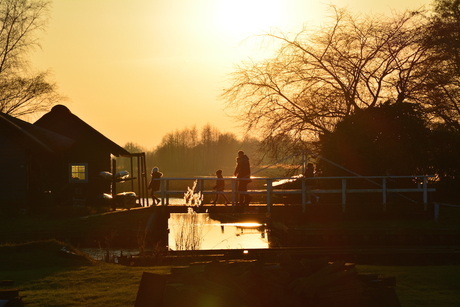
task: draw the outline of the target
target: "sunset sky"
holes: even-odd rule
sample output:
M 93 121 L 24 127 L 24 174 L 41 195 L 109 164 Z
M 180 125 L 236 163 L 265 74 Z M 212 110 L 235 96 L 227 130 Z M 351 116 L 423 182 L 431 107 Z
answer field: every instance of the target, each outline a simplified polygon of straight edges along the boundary
M 389 13 L 391 9 L 401 10 L 419 8 L 432 2 L 427 0 L 392 0 L 380 1 L 358 0 L 336 0 L 323 2 L 316 0 L 54 0 L 48 29 L 41 37 L 42 48 L 31 55 L 32 66 L 42 70 L 50 70 L 58 84 L 61 93 L 70 99 L 65 103 L 71 111 L 106 136 L 122 146 L 133 141 L 148 150 L 158 146 L 164 134 L 195 125 L 199 128 L 208 123 L 224 132 L 242 133 L 223 110 L 223 102 L 217 99 L 225 85 L 227 76 L 238 62 L 248 58 L 258 59 L 265 54 L 250 43 L 241 43 L 243 39 L 251 35 L 269 31 L 273 27 L 286 31 L 296 31 L 303 23 L 316 24 L 325 16 L 327 4 L 333 3 L 339 7 L 348 7 L 352 12 L 370 13 Z

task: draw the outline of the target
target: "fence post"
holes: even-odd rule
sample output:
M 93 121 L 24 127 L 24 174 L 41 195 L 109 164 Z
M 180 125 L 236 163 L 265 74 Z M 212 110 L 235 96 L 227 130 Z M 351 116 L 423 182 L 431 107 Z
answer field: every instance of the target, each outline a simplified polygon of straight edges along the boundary
M 428 205 L 427 207 L 428 201 L 428 189 L 427 178 L 425 175 L 423 178 L 423 195 L 424 211 L 427 211 L 428 209 Z
M 346 187 L 347 185 L 346 180 L 344 177 L 342 180 L 342 212 L 344 213 L 346 210 Z
M 197 185 L 198 189 L 197 193 L 201 193 L 202 201 L 203 199 L 202 203 L 204 203 L 204 192 L 203 194 L 204 188 L 204 181 L 206 180 L 200 179 L 199 178 Z
M 382 194 L 383 202 L 383 212 L 386 212 L 387 206 L 386 207 L 387 201 L 387 182 L 386 178 L 383 178 L 382 181 L 382 190 L 383 196 Z
M 231 193 L 232 206 L 234 212 L 235 209 L 236 192 L 236 178 L 232 178 L 231 183 L 232 195 Z
M 160 186 L 161 194 L 160 192 L 161 196 L 161 205 L 164 206 L 165 204 L 165 194 L 166 194 L 165 192 L 167 188 L 166 186 L 165 188 L 165 184 L 166 180 L 160 178 Z
M 302 177 L 301 179 L 302 187 L 301 185 L 302 191 L 302 212 L 305 213 L 306 211 L 306 182 L 305 177 Z
M 272 179 L 268 178 L 267 181 L 267 193 L 266 197 L 267 205 L 267 213 L 269 213 L 271 212 L 272 200 L 272 189 L 273 191 L 272 183 Z
M 438 222 L 439 215 L 440 205 L 438 203 L 434 203 L 434 218 L 435 222 Z

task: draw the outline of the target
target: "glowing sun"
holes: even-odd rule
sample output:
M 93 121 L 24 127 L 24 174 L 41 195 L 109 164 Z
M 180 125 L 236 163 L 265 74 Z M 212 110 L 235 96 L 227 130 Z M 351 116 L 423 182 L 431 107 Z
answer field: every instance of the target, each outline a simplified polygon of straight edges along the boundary
M 282 0 L 215 0 L 215 12 L 214 17 L 216 26 L 227 35 L 235 37 L 261 33 L 270 31 L 270 28 L 283 26 L 282 25 L 286 17 L 284 13 L 285 7 Z

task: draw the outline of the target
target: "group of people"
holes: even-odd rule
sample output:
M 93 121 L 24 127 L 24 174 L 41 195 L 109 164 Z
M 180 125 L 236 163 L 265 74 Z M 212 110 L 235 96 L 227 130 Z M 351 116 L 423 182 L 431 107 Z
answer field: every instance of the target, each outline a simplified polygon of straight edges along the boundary
M 249 204 L 253 197 L 243 192 L 247 192 L 247 187 L 250 182 L 251 170 L 250 166 L 249 157 L 243 152 L 245 151 L 240 150 L 236 159 L 236 165 L 234 175 L 238 180 L 238 185 L 237 189 L 240 192 L 238 205 L 243 206 Z M 159 168 L 155 166 L 152 170 L 151 175 L 151 179 L 148 186 L 148 189 L 151 190 L 151 196 L 155 205 L 160 204 L 160 199 L 154 193 L 160 190 L 160 179 L 163 175 L 163 173 L 159 171 Z M 213 202 L 212 203 L 216 204 L 220 196 L 222 196 L 224 200 L 226 205 L 230 202 L 226 196 L 223 192 L 225 188 L 225 182 L 223 179 L 222 170 L 218 169 L 216 172 L 217 179 L 216 184 L 213 188 L 217 193 Z
M 251 170 L 249 158 L 242 150 L 239 150 L 236 159 L 236 166 L 234 171 L 234 175 L 237 179 L 237 190 L 239 193 L 238 206 L 248 206 L 252 199 L 252 197 L 247 193 L 248 189 L 248 184 L 252 181 L 250 178 L 251 174 Z M 160 190 L 160 179 L 164 174 L 160 172 L 158 167 L 153 167 L 151 174 L 151 179 L 147 188 L 151 190 L 151 196 L 156 206 L 161 200 L 155 196 L 155 192 Z M 216 204 L 221 195 L 226 205 L 230 202 L 223 192 L 225 188 L 225 182 L 223 179 L 222 170 L 220 169 L 216 171 L 217 178 L 215 186 L 213 188 L 216 192 L 215 198 L 211 203 Z M 308 163 L 304 175 L 305 178 L 314 177 L 314 167 L 312 163 Z M 311 193 L 310 193 L 313 182 L 313 181 L 307 181 L 308 202 L 311 202 Z
M 237 191 L 244 193 L 239 193 L 239 200 L 237 205 L 242 206 L 248 206 L 253 197 L 243 192 L 247 192 L 248 188 L 247 187 L 252 180 L 250 179 L 251 173 L 249 158 L 244 152 L 240 150 L 236 159 L 236 166 L 234 172 L 234 177 L 239 178 L 237 181 Z M 223 192 L 225 187 L 225 183 L 223 179 L 222 170 L 220 169 L 216 171 L 217 181 L 216 179 L 216 184 L 213 188 L 216 192 L 215 199 L 210 203 L 216 204 L 221 195 L 226 205 L 230 202 L 226 196 Z

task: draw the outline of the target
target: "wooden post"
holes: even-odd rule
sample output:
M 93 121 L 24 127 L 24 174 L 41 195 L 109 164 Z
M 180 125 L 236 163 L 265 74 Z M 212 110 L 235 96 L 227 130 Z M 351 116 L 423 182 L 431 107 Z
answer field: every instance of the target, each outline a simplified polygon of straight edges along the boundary
M 272 200 L 272 191 L 273 189 L 272 185 L 272 181 L 271 179 L 267 179 L 267 194 L 266 198 L 267 204 L 267 213 L 269 213 L 271 212 Z
M 428 205 L 427 207 L 428 201 L 428 189 L 427 178 L 425 175 L 423 178 L 423 195 L 424 211 L 427 211 L 428 209 Z
M 112 159 L 112 175 L 113 173 L 112 180 L 112 196 L 114 200 L 117 192 L 116 187 L 116 177 L 115 179 L 116 171 L 116 159 Z
M 131 176 L 134 176 L 134 170 L 133 172 L 134 167 L 133 160 L 133 156 L 130 156 L 130 168 Z M 135 191 L 134 186 L 134 180 L 131 180 L 131 191 Z M 138 177 L 139 179 L 139 176 Z
M 302 151 L 302 174 L 306 174 L 305 173 L 307 161 L 307 156 L 306 151 Z
M 231 184 L 232 192 L 231 196 L 232 204 L 232 211 L 235 211 L 235 206 L 237 194 L 236 196 L 236 179 L 234 178 L 232 178 Z
M 198 186 L 198 191 L 196 192 L 200 192 L 204 191 L 204 181 L 203 179 L 199 179 L 198 181 L 197 188 Z
M 168 275 L 161 275 L 147 272 L 143 272 L 140 284 L 138 290 L 134 307 L 148 307 L 163 306 L 164 294 L 166 289 L 166 285 L 169 277 Z
M 165 204 L 165 180 L 162 180 L 160 177 L 159 181 L 160 179 L 160 189 L 161 193 L 160 191 L 161 199 L 161 205 L 164 206 Z
M 143 205 L 146 207 L 148 207 L 148 181 L 147 177 L 146 160 L 145 154 L 143 151 L 141 158 L 141 173 L 142 179 L 140 183 L 142 188 L 140 190 L 142 194 Z
M 382 181 L 382 190 L 383 196 L 382 194 L 383 202 L 383 212 L 386 212 L 387 206 L 386 208 L 387 198 L 387 184 L 386 186 L 387 181 L 386 178 L 383 178 Z
M 137 176 L 138 180 L 137 185 L 137 198 L 140 206 L 143 207 L 144 207 L 143 198 L 142 187 L 143 179 L 142 181 L 141 168 L 141 160 L 139 156 L 139 155 L 136 156 L 137 172 Z M 134 190 L 134 183 L 133 185 L 133 192 Z M 132 157 L 131 155 L 131 159 L 132 161 Z
M 305 213 L 306 211 L 306 198 L 307 200 L 306 193 L 306 182 L 305 177 L 302 177 L 302 182 L 301 180 L 302 186 L 302 212 Z
M 440 205 L 438 203 L 434 203 L 434 218 L 435 222 L 438 222 L 439 216 Z
M 342 212 L 344 213 L 346 210 L 346 206 L 345 208 L 346 202 L 346 189 L 347 183 L 346 185 L 346 180 L 344 177 L 342 180 Z

